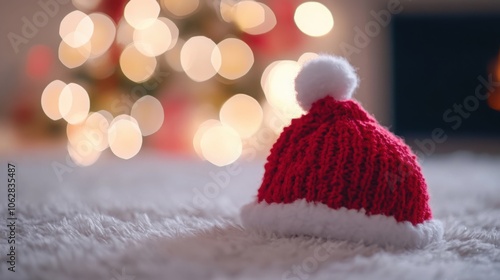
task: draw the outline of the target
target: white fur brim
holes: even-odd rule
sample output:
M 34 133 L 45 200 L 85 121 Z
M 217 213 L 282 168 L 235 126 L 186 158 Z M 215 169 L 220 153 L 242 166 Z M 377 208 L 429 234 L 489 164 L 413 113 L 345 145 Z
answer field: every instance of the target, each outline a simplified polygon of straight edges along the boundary
M 397 222 L 395 218 L 382 215 L 366 215 L 364 210 L 350 210 L 343 208 L 335 210 L 321 203 L 307 202 L 304 198 L 287 204 L 279 203 L 253 202 L 244 206 L 241 211 L 241 216 L 244 228 L 272 232 L 282 235 L 309 235 L 357 242 L 361 241 L 369 244 L 389 245 L 407 248 L 422 248 L 431 243 L 441 241 L 444 232 L 442 224 L 439 220 L 429 220 L 417 225 L 407 222 Z

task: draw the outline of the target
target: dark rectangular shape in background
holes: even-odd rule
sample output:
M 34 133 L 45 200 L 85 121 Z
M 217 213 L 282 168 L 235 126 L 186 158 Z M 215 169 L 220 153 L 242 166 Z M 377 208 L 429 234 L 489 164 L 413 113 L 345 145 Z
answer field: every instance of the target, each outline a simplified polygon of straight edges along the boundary
M 395 16 L 392 22 L 393 76 L 393 112 L 396 133 L 403 136 L 417 137 L 430 136 L 434 129 L 442 128 L 448 136 L 482 137 L 500 137 L 500 86 L 495 87 L 494 84 L 500 85 L 500 15 L 469 15 L 465 14 L 453 15 L 423 15 L 414 14 Z M 493 80 L 492 86 L 485 86 L 488 80 Z M 488 98 L 484 98 L 486 94 L 490 94 Z

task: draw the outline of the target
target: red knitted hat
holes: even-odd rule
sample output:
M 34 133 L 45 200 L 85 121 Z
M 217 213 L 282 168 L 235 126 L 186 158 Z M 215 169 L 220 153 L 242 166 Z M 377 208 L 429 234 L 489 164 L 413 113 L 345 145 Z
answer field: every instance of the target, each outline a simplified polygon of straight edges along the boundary
M 294 120 L 284 130 L 272 148 L 266 164 L 264 177 L 256 201 L 244 206 L 241 213 L 243 225 L 247 228 L 270 231 L 283 235 L 301 234 L 378 244 L 418 248 L 441 239 L 443 234 L 442 224 L 432 218 L 427 187 L 416 157 L 404 142 L 383 127 L 356 102 L 350 99 L 358 84 L 358 78 L 352 66 L 343 58 L 328 56 L 321 56 L 304 65 L 295 82 L 298 102 L 308 113 Z

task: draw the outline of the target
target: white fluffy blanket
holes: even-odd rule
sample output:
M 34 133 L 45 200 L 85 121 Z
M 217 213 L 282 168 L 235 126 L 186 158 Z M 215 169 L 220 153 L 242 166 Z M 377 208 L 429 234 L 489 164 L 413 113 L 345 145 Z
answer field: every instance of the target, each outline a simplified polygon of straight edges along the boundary
M 212 167 L 208 164 L 175 158 L 147 155 L 128 161 L 123 161 L 107 158 L 88 168 L 69 167 L 59 180 L 53 169 L 54 163 L 43 154 L 1 159 L 0 216 L 3 222 L 0 228 L 0 279 L 77 279 L 135 280 L 160 279 L 415 279 L 500 279 L 500 158 L 465 154 L 429 158 L 423 162 L 424 171 L 429 185 L 434 216 L 445 223 L 445 240 L 421 250 L 408 251 L 308 237 L 284 238 L 245 231 L 240 225 L 239 208 L 252 199 L 259 185 L 263 170 L 262 163 L 242 163 L 232 169 Z M 16 272 L 8 271 L 7 216 L 6 161 L 12 159 L 17 164 L 16 213 Z M 62 157 L 57 161 L 64 165 L 65 161 Z

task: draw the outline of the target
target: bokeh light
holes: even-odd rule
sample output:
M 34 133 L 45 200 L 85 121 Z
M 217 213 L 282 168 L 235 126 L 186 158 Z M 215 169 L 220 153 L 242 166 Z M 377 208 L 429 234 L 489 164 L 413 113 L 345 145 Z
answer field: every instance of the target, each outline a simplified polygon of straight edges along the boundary
M 171 20 L 167 18 L 163 17 L 159 17 L 158 19 L 167 25 L 168 28 L 170 32 L 171 37 L 170 44 L 167 49 L 168 50 L 173 49 L 176 44 L 178 40 L 180 31 L 176 24 Z
M 116 122 L 123 119 L 134 123 L 138 128 L 139 126 L 139 125 L 136 119 L 131 116 L 127 114 L 121 114 L 111 119 L 110 126 L 114 124 Z M 109 133 L 109 130 L 108 131 Z
M 311 52 L 305 52 L 299 57 L 298 62 L 301 66 L 302 65 L 310 60 L 317 58 L 319 55 L 315 53 Z
M 295 118 L 301 116 L 304 112 L 298 104 L 296 100 L 295 94 L 294 81 L 300 69 L 300 64 L 295 61 L 289 60 L 283 60 L 270 64 L 265 70 L 261 82 L 266 98 L 270 105 L 288 118 Z
M 220 4 L 220 14 L 223 19 L 228 22 L 235 22 L 238 27 L 243 31 L 249 34 L 256 35 L 265 33 L 273 29 L 277 22 L 276 17 L 271 8 L 264 4 L 256 1 L 250 1 L 247 0 L 241 1 L 233 5 L 228 1 L 222 1 Z
M 254 28 L 260 25 L 265 22 L 265 10 L 261 4 L 255 1 L 251 1 L 246 0 L 239 2 L 233 6 L 232 11 L 232 20 L 243 30 Z
M 167 24 L 160 20 L 155 20 L 152 24 L 147 27 L 143 29 L 135 29 L 133 36 L 134 43 L 138 51 L 140 51 L 144 55 L 152 57 L 157 56 L 165 52 L 170 46 L 172 39 L 172 35 Z
M 193 147 L 195 151 L 201 159 L 205 159 L 202 152 L 201 147 L 201 139 L 205 132 L 210 128 L 215 126 L 219 126 L 223 125 L 218 120 L 212 119 L 208 119 L 200 124 L 197 129 L 193 137 Z
M 99 112 L 94 112 L 89 115 L 85 121 L 85 131 L 84 135 L 92 144 L 95 150 L 101 151 L 105 150 L 108 146 L 108 142 L 107 135 L 109 127 L 109 123 L 106 117 Z
M 274 61 L 267 66 L 262 73 L 261 78 L 261 86 L 264 91 L 267 89 L 268 79 L 269 79 L 269 75 L 271 71 L 280 61 Z
M 233 18 L 233 4 L 231 0 L 221 0 L 219 4 L 219 9 L 220 15 L 224 21 L 229 22 L 227 23 L 232 22 Z
M 78 47 L 79 48 L 74 48 L 68 45 L 65 41 L 61 41 L 58 51 L 58 57 L 62 64 L 68 68 L 75 68 L 80 66 L 84 64 L 89 58 L 91 54 L 91 47 L 90 42 L 88 42 L 82 46 Z
M 221 67 L 221 54 L 216 44 L 210 39 L 204 36 L 195 36 L 185 42 L 181 50 L 181 64 L 183 69 L 192 80 L 199 82 L 205 81 L 213 77 Z
M 77 8 L 81 10 L 83 10 L 90 11 L 95 9 L 101 4 L 102 0 L 72 0 L 72 4 Z
M 203 134 L 200 141 L 200 147 L 204 158 L 213 164 L 219 166 L 224 166 L 232 163 L 240 157 L 242 152 L 242 142 L 239 135 L 235 130 L 227 126 L 221 125 L 219 126 L 213 126 L 207 129 Z
M 67 128 L 66 131 L 68 139 L 68 152 L 71 158 L 77 165 L 84 166 L 88 166 L 96 162 L 103 150 L 107 148 L 107 140 L 104 136 L 107 129 L 107 120 L 101 118 L 105 118 L 98 113 L 91 113 L 85 121 L 77 124 L 67 124 Z
M 119 22 L 117 27 L 116 42 L 120 45 L 122 46 L 126 46 L 133 42 L 133 38 L 134 30 L 135 30 L 123 17 Z
M 200 4 L 199 0 L 163 0 L 162 3 L 163 5 L 169 12 L 178 17 L 184 17 L 188 15 L 189 15 L 197 10 Z
M 159 130 L 163 123 L 164 119 L 164 113 L 163 108 L 160 102 L 156 98 L 152 96 L 146 95 L 137 100 L 132 107 L 131 112 L 131 116 L 136 119 L 140 128 L 142 135 L 145 136 L 150 135 L 154 133 Z
M 100 112 L 94 112 L 89 114 L 85 121 L 77 124 L 68 124 L 66 130 L 68 141 L 72 147 L 78 147 L 84 145 L 91 146 L 93 150 L 100 151 L 105 150 L 108 146 L 107 132 L 109 127 L 109 123 L 107 119 Z
M 332 15 L 328 8 L 322 4 L 318 2 L 305 2 L 298 6 L 295 12 L 294 19 L 297 26 L 303 33 L 310 36 L 317 37 L 325 35 L 332 30 L 334 24 L 334 20 Z
M 124 75 L 131 80 L 138 83 L 146 80 L 150 78 L 154 72 L 157 65 L 157 61 L 155 57 L 150 57 L 146 56 L 138 51 L 134 44 L 131 44 L 124 49 L 120 57 L 120 66 Z
M 112 152 L 118 157 L 125 159 L 129 159 L 135 156 L 140 150 L 142 146 L 142 137 L 140 129 L 137 122 L 133 121 L 130 116 L 122 115 L 122 117 L 119 116 L 112 121 L 109 128 L 108 133 L 108 140 L 109 146 Z
M 130 25 L 136 29 L 143 29 L 149 26 L 155 22 L 160 12 L 160 7 L 156 0 L 130 0 L 126 5 L 124 11 L 124 16 L 126 20 Z
M 278 135 L 283 131 L 284 127 L 288 126 L 290 124 L 291 120 L 290 118 L 287 118 L 283 116 L 280 112 L 273 108 L 268 102 L 264 102 L 263 107 L 263 123 L 266 127 L 271 129 L 276 135 Z
M 59 108 L 59 98 L 61 93 L 67 84 L 59 80 L 54 80 L 46 86 L 41 96 L 41 105 L 44 112 L 50 119 L 55 120 L 62 118 Z
M 243 31 L 249 34 L 254 35 L 262 34 L 270 31 L 276 26 L 277 22 L 276 16 L 275 15 L 271 8 L 266 5 L 262 3 L 261 3 L 256 2 L 263 8 L 264 12 L 264 21 L 263 21 L 259 24 L 255 26 L 247 28 L 242 28 Z
M 59 33 L 60 36 L 65 43 L 74 48 L 77 48 L 89 42 L 94 31 L 94 25 L 90 17 L 81 11 L 75 10 L 66 15 L 62 20 L 60 24 Z
M 68 83 L 63 89 L 59 97 L 59 110 L 61 115 L 68 123 L 72 124 L 76 124 L 81 122 L 85 120 L 89 112 L 90 106 L 90 100 L 87 91 L 81 86 L 77 84 L 73 83 Z
M 243 138 L 248 138 L 257 132 L 261 125 L 263 118 L 263 110 L 257 100 L 245 94 L 236 94 L 227 100 L 220 109 L 220 121 L 225 125 L 232 127 Z
M 94 25 L 94 31 L 90 39 L 91 47 L 91 57 L 96 57 L 101 55 L 105 53 L 110 47 L 115 40 L 116 32 L 116 28 L 114 23 L 109 16 L 101 13 L 94 13 L 89 15 Z
M 241 77 L 247 73 L 253 65 L 254 61 L 253 53 L 250 47 L 246 43 L 241 40 L 234 38 L 229 38 L 222 41 L 217 45 L 221 54 L 221 65 L 218 73 L 222 76 L 228 79 L 233 80 Z
M 85 127 L 85 122 L 79 122 L 81 123 L 73 124 L 69 124 L 69 122 L 66 126 L 66 135 L 68 139 L 69 144 L 73 146 L 75 146 L 80 142 L 85 140 L 86 141 L 84 133 Z

